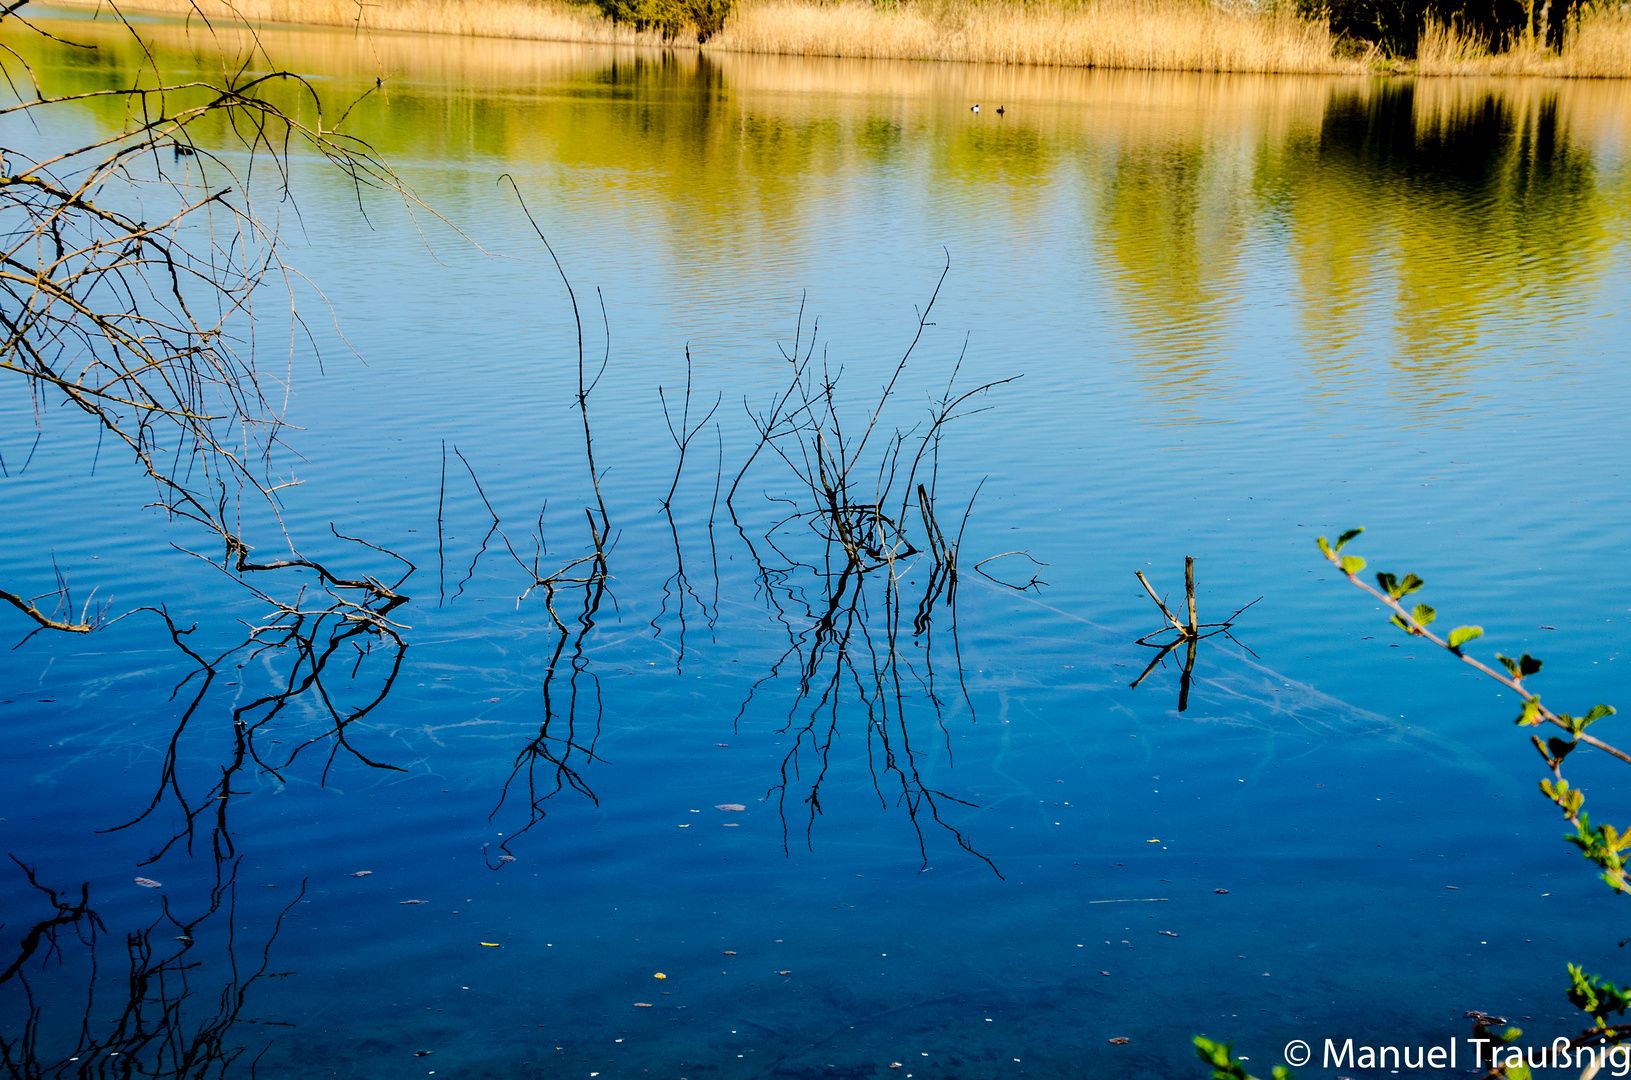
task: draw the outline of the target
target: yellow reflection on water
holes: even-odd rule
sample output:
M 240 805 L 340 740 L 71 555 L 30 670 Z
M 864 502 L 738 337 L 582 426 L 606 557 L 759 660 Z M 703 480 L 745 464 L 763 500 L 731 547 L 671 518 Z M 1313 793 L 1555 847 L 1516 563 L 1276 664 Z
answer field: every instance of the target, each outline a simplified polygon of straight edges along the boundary
M 1259 340 L 1295 333 L 1302 359 L 1291 377 L 1316 401 L 1379 399 L 1441 417 L 1499 391 L 1480 382 L 1491 355 L 1550 363 L 1540 343 L 1591 308 L 1626 237 L 1631 182 L 1606 157 L 1631 136 L 1631 84 L 1607 81 L 1381 79 L 1204 75 L 793 58 L 278 28 L 248 32 L 153 25 L 145 28 L 171 70 L 217 70 L 242 54 L 312 75 L 335 101 L 380 90 L 355 110 L 347 125 L 395 163 L 469 163 L 514 170 L 584 196 L 574 205 L 612 237 L 624 231 L 685 273 L 692 299 L 758 287 L 786 291 L 846 217 L 881 199 L 895 215 L 966 214 L 970 231 L 995 230 L 1020 260 L 1072 233 L 1082 241 L 1053 283 L 1063 296 L 1111 308 L 1119 369 L 1163 404 L 1163 420 L 1224 419 L 1240 373 L 1257 364 Z M 141 59 L 115 27 L 81 21 L 48 24 L 61 34 L 100 45 L 91 55 L 13 30 L 5 41 L 65 89 L 110 85 Z M 102 103 L 104 122 L 116 122 L 117 105 Z M 1288 295 L 1263 295 L 1277 279 Z

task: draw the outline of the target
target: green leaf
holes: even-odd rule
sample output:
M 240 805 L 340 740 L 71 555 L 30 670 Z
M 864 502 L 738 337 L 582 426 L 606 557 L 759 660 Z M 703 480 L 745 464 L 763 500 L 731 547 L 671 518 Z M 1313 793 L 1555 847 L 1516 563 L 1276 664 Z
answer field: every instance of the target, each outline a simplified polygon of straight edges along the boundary
M 1568 964 L 1571 986 L 1568 995 L 1570 1001 L 1593 1018 L 1599 1027 L 1607 1025 L 1607 1015 L 1612 1012 L 1624 1012 L 1631 1007 L 1631 988 L 1622 988 L 1599 976 L 1589 974 L 1575 964 Z
M 1513 1042 L 1523 1034 L 1521 1029 L 1514 1026 L 1508 1028 L 1498 1036 L 1503 1043 L 1509 1044 Z
M 1343 556 L 1340 561 L 1340 567 L 1344 573 L 1351 575 L 1355 575 L 1364 569 L 1366 564 L 1364 558 L 1357 556 Z
M 1550 751 L 1550 758 L 1559 763 L 1578 745 L 1575 741 L 1554 737 L 1549 737 L 1546 744 Z
M 1366 530 L 1362 527 L 1347 530 L 1339 536 L 1336 545 L 1336 551 L 1340 551 L 1347 543 L 1361 534 Z
M 1615 714 L 1617 710 L 1611 706 L 1600 704 L 1593 707 L 1582 719 L 1581 725 L 1582 727 L 1606 716 Z
M 1411 573 L 1406 575 L 1400 586 L 1400 596 L 1408 595 L 1424 587 L 1425 582 L 1415 574 Z
M 1431 607 L 1425 604 L 1417 604 L 1414 608 L 1412 614 L 1416 622 L 1423 626 L 1427 625 L 1433 622 L 1436 617 L 1436 611 Z
M 1390 617 L 1390 623 L 1411 634 L 1415 633 L 1414 629 L 1402 618 L 1399 615 L 1395 614 Z
M 1515 679 L 1521 678 L 1518 662 L 1501 654 L 1497 654 L 1498 661 L 1504 666 L 1511 677 Z
M 1391 597 L 1397 599 L 1400 595 L 1398 580 L 1394 574 L 1386 572 L 1377 572 L 1376 577 L 1379 587 Z
M 1324 535 L 1317 538 L 1317 544 L 1321 552 L 1328 558 L 1333 558 L 1334 554 L 1333 550 Z
M 1212 1067 L 1214 1080 L 1252 1080 L 1245 1069 L 1232 1055 L 1232 1044 L 1216 1042 L 1198 1035 L 1193 1037 L 1193 1042 L 1197 1049 L 1197 1055 L 1203 1062 Z
M 1542 661 L 1533 657 L 1529 654 L 1525 653 L 1521 658 L 1519 662 L 1522 677 L 1526 677 L 1539 672 L 1542 667 Z
M 1452 631 L 1447 639 L 1451 649 L 1458 649 L 1465 643 L 1483 635 L 1483 629 L 1479 626 L 1461 626 Z
M 1542 720 L 1539 700 L 1537 696 L 1524 700 L 1521 713 L 1515 722 L 1519 726 L 1534 726 L 1539 724 Z
M 1293 1071 L 1282 1065 L 1274 1065 L 1272 1072 L 1273 1080 L 1291 1080 L 1296 1075 Z

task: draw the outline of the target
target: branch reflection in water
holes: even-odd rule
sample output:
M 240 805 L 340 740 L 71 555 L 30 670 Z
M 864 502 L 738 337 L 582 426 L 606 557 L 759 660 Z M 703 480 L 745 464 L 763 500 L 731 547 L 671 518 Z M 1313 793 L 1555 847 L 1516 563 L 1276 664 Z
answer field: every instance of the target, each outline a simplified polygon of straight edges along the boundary
M 272 950 L 286 918 L 305 895 L 305 888 L 277 913 L 257 959 L 240 957 L 231 929 L 238 916 L 236 891 L 237 861 L 215 858 L 215 879 L 200 913 L 183 915 L 161 896 L 159 917 L 126 933 L 124 974 L 106 973 L 97 956 L 108 927 L 90 904 L 90 884 L 81 884 L 77 902 L 38 880 L 35 870 L 12 857 L 33 888 L 53 911 L 33 924 L 0 979 L 7 1014 L 22 1020 L 0 1035 L 0 1060 L 11 1080 L 117 1075 L 194 1080 L 225 1076 L 248 1053 L 251 1067 L 271 1044 L 270 1038 L 250 1039 L 237 1030 L 242 1023 L 289 1027 L 285 1022 L 243 1016 L 255 984 L 294 973 L 269 971 Z M 79 1015 L 69 1016 L 42 1003 L 74 998 L 75 992 L 59 984 L 81 982 Z M 217 914 L 227 920 L 221 925 L 210 924 Z M 251 1041 L 263 1044 L 252 1055 Z M 50 982 L 36 991 L 35 981 Z
M 1193 556 L 1185 558 L 1185 591 L 1188 617 L 1187 622 L 1171 611 L 1163 598 L 1159 596 L 1140 570 L 1134 574 L 1164 616 L 1166 626 L 1137 638 L 1134 644 L 1159 650 L 1156 655 L 1128 688 L 1135 689 L 1159 666 L 1164 667 L 1167 657 L 1182 645 L 1187 647 L 1180 673 L 1178 713 L 1187 709 L 1199 641 L 1222 634 L 1254 657 L 1258 655 L 1232 635 L 1234 620 L 1261 600 L 1261 596 L 1233 612 L 1220 623 L 1198 623 Z M 1169 632 L 1175 635 L 1171 640 L 1161 640 Z
M 995 380 L 965 391 L 955 385 L 963 358 L 960 354 L 927 414 L 902 429 L 893 422 L 901 379 L 921 342 L 950 266 L 949 260 L 877 399 L 852 415 L 839 392 L 840 374 L 823 350 L 817 361 L 818 324 L 805 334 L 802 307 L 794 341 L 781 350 L 789 381 L 759 412 L 748 410 L 759 439 L 732 483 L 725 505 L 756 567 L 761 598 L 786 635 L 785 649 L 749 692 L 738 713 L 738 724 L 763 692 L 791 689 L 781 733 L 794 737 L 765 796 L 776 800 L 786 849 L 792 788 L 798 789 L 807 846 L 822 808 L 821 791 L 850 708 L 864 717 L 867 765 L 878 801 L 903 808 L 916 834 L 919 856 L 927 867 L 926 822 L 950 833 L 957 845 L 997 869 L 944 813 L 945 805 L 975 806 L 926 779 L 922 766 L 926 752 L 914 745 L 916 709 L 926 708 L 940 734 L 949 765 L 953 755 L 947 713 L 964 708 L 972 724 L 975 710 L 964 677 L 956 616 L 959 547 L 975 496 L 971 493 L 955 532 L 949 535 L 937 515 L 940 449 L 950 422 L 980 410 L 969 403 L 1014 378 Z M 767 523 L 745 524 L 737 502 L 742 483 L 761 457 L 775 470 L 764 498 L 786 511 Z M 934 653 L 936 617 L 950 642 L 950 677 L 937 672 Z

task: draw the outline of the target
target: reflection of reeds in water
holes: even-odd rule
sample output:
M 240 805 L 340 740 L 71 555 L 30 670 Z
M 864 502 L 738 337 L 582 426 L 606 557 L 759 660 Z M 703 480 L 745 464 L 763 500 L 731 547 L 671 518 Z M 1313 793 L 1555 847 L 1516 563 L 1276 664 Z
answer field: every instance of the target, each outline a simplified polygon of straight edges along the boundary
M 954 388 L 962 357 L 953 366 L 944 389 L 915 423 L 903 428 L 889 421 L 905 371 L 927 328 L 950 263 L 918 317 L 915 333 L 874 401 L 850 411 L 838 391 L 838 373 L 801 321 L 794 342 L 782 352 L 791 372 L 788 385 L 752 417 L 760 439 L 731 484 L 724 505 L 757 570 L 759 592 L 786 636 L 786 646 L 744 700 L 739 721 L 759 697 L 781 692 L 787 711 L 776 733 L 794 739 L 765 798 L 774 800 L 787 835 L 791 796 L 801 804 L 807 841 L 822 810 L 821 792 L 844 732 L 864 729 L 866 767 L 879 801 L 903 809 L 912 825 L 925 866 L 929 857 L 924 825 L 933 822 L 964 850 L 993 865 L 943 812 L 948 804 L 973 805 L 937 786 L 925 773 L 923 739 L 940 742 L 951 764 L 947 715 L 961 704 L 972 720 L 973 707 L 964 679 L 956 616 L 959 550 L 973 497 L 950 532 L 937 515 L 940 444 L 949 423 L 981 409 L 972 401 L 1008 378 L 965 390 Z M 763 553 L 751 537 L 736 499 L 748 475 L 763 476 L 764 465 L 777 469 L 762 495 L 779 509 L 753 529 L 762 532 Z M 936 668 L 935 629 L 951 644 Z
M 42 883 L 33 869 L 12 858 L 44 903 L 36 905 L 40 917 L 23 936 L 17 955 L 0 975 L 0 1000 L 11 1023 L 0 1034 L 0 1059 L 9 1078 L 141 1076 L 162 1080 L 203 1080 L 239 1074 L 232 1067 L 248 1054 L 250 1076 L 265 1047 L 253 1054 L 248 1044 L 259 1040 L 239 1028 L 243 1023 L 293 1027 L 281 1021 L 241 1017 L 256 983 L 293 974 L 269 972 L 271 952 L 286 918 L 305 895 L 304 885 L 275 918 L 263 946 L 245 951 L 236 944 L 233 924 L 240 916 L 236 902 L 237 863 L 216 857 L 214 882 L 203 910 L 188 916 L 161 898 L 162 913 L 149 925 L 125 932 L 123 972 L 107 963 L 98 939 L 109 935 L 101 916 L 90 906 L 90 883 L 81 885 L 77 900 Z M 59 974 L 38 990 L 29 977 L 62 967 L 84 980 L 80 1008 L 48 1009 L 65 977 Z M 201 945 L 211 917 L 224 912 L 225 925 L 215 926 L 216 947 Z

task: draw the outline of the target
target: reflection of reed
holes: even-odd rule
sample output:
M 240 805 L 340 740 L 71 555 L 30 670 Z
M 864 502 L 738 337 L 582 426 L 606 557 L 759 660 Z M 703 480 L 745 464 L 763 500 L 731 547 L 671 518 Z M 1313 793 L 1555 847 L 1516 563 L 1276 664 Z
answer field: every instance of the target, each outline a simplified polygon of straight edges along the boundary
M 940 444 L 948 424 L 969 412 L 970 401 L 1007 379 L 963 391 L 954 387 L 961 357 L 925 418 L 903 430 L 888 420 L 900 380 L 925 331 L 945 274 L 919 316 L 916 331 L 876 400 L 852 415 L 838 403 L 838 373 L 817 355 L 816 333 L 800 329 L 784 355 L 790 381 L 754 419 L 759 439 L 731 486 L 726 506 L 756 568 L 761 593 L 771 615 L 785 630 L 787 645 L 751 689 L 738 714 L 740 721 L 760 695 L 780 692 L 790 700 L 780 733 L 795 736 L 766 795 L 775 797 L 787 841 L 791 789 L 799 788 L 806 843 L 810 842 L 836 745 L 849 724 L 864 724 L 867 767 L 880 803 L 904 808 L 927 864 L 926 822 L 946 830 L 961 848 L 990 863 L 942 812 L 942 804 L 974 805 L 930 783 L 922 771 L 915 714 L 923 709 L 941 733 L 948 760 L 952 753 L 945 715 L 952 704 L 934 660 L 936 622 L 950 638 L 951 681 L 972 719 L 957 635 L 956 605 L 961 527 L 949 535 L 936 515 Z M 786 510 L 753 528 L 775 560 L 767 564 L 734 499 L 761 454 L 782 479 L 766 497 Z
M 351 731 L 386 700 L 400 672 L 407 644 L 398 631 L 405 629 L 388 616 L 407 599 L 386 586 L 386 593 L 350 599 L 334 589 L 301 591 L 291 599 L 279 599 L 239 579 L 267 609 L 266 617 L 252 624 L 239 642 L 208 659 L 188 643 L 196 627 L 179 628 L 165 609 L 146 609 L 161 617 L 174 644 L 197 665 L 173 688 L 172 700 L 193 684 L 189 699 L 167 740 L 155 790 L 147 806 L 131 820 L 108 831 L 125 829 L 149 817 L 168 800 L 179 808 L 181 824 L 145 864 L 155 862 L 180 842 L 190 852 L 198 823 L 210 821 L 212 848 L 218 859 L 230 857 L 234 848 L 228 821 L 236 781 L 255 768 L 282 780 L 286 772 L 309 747 L 327 745 L 323 780 L 341 753 L 370 768 L 403 771 L 397 766 L 375 760 L 352 740 Z M 216 678 L 230 662 L 240 671 L 255 661 L 270 671 L 272 685 L 264 692 L 231 710 L 231 744 L 225 760 L 205 772 L 215 778 L 203 791 L 193 790 L 182 776 L 187 742 L 194 719 L 203 711 Z M 360 702 L 345 705 L 342 690 L 367 685 Z M 278 721 L 299 717 L 294 727 L 281 728 Z M 320 715 L 323 721 L 314 727 L 305 720 Z M 215 733 L 206 731 L 199 737 L 209 741 Z M 292 736 L 293 747 L 279 748 Z
M 19 954 L 0 978 L 20 999 L 8 1015 L 24 1019 L 0 1034 L 0 1059 L 12 1080 L 42 1080 L 46 1077 L 140 1076 L 164 1080 L 202 1080 L 225 1077 L 249 1050 L 237 1028 L 243 1022 L 277 1025 L 276 1021 L 242 1019 L 250 991 L 262 980 L 292 973 L 269 973 L 271 952 L 284 920 L 304 896 L 304 887 L 277 915 L 257 963 L 243 964 L 234 946 L 231 922 L 236 919 L 236 861 L 228 865 L 217 859 L 215 880 L 204 911 L 188 918 L 172 910 L 166 897 L 159 917 L 148 926 L 130 931 L 125 936 L 126 969 L 122 981 L 104 978 L 97 960 L 98 937 L 107 932 L 101 918 L 89 905 L 89 885 L 82 886 L 79 903 L 70 902 L 37 880 L 32 868 L 23 867 L 30 884 L 55 911 L 31 927 Z M 85 969 L 84 1004 L 78 1021 L 52 1016 L 29 984 L 29 962 L 44 945 L 46 961 Z M 225 913 L 223 955 L 205 959 L 199 937 L 211 917 Z M 205 971 L 218 971 L 218 983 L 203 994 L 196 985 Z

